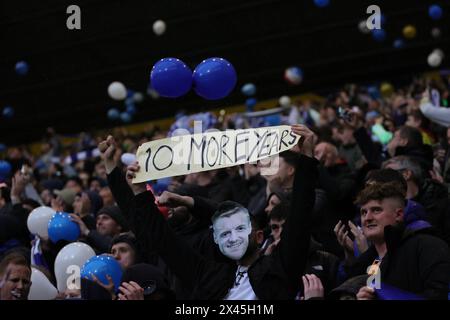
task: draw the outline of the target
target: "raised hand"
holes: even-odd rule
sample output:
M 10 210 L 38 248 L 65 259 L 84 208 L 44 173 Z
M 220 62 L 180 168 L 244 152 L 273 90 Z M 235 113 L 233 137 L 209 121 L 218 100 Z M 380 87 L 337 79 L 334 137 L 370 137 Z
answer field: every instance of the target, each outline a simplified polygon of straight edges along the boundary
M 139 172 L 140 168 L 139 164 L 137 161 L 127 167 L 126 178 L 129 185 L 135 195 L 146 191 L 146 186 L 145 182 L 141 183 L 133 184 L 132 181 L 136 176 L 136 173 Z
M 298 146 L 300 150 L 300 153 L 309 157 L 314 157 L 315 139 L 315 134 L 307 127 L 303 125 L 297 124 L 291 126 L 291 130 L 296 134 L 301 136 L 300 140 L 299 138 Z
M 111 276 L 110 275 L 106 275 L 107 281 L 108 279 L 108 284 L 106 285 L 101 282 L 94 274 L 91 274 L 92 280 L 100 286 L 106 290 L 111 294 L 112 300 L 114 300 L 116 296 L 115 295 L 114 283 Z
M 114 158 L 116 149 L 117 148 L 116 143 L 116 142 L 113 136 L 109 135 L 106 140 L 103 141 L 99 143 L 98 147 L 105 165 L 106 171 L 108 174 L 111 173 L 116 166 L 116 162 Z
M 71 219 L 71 220 L 79 225 L 81 234 L 82 235 L 85 237 L 87 237 L 88 236 L 90 231 L 79 215 L 75 214 L 71 214 L 69 215 Z
M 341 221 L 340 220 L 336 226 L 335 225 L 334 232 L 337 238 L 339 244 L 344 248 L 345 252 L 353 256 L 354 254 L 353 242 L 348 235 L 348 231 L 346 229 L 346 225 Z
M 184 196 L 182 196 L 178 194 L 166 191 L 164 191 L 159 197 L 157 202 L 161 205 L 173 208 L 180 206 L 193 207 L 194 203 L 194 201 L 192 197 Z

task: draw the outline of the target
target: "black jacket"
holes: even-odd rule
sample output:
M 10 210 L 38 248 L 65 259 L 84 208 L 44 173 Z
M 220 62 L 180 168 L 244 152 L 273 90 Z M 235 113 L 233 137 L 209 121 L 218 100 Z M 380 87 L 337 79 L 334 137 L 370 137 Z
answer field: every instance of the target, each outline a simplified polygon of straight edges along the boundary
M 402 289 L 429 299 L 447 299 L 450 281 L 450 254 L 448 246 L 440 239 L 429 234 L 427 229 L 413 231 L 406 229 L 403 225 L 395 227 L 389 226 L 385 227 L 385 236 L 387 247 L 387 252 L 380 265 L 381 273 L 381 285 L 385 282 L 400 289 Z M 378 255 L 374 247 L 372 246 L 358 258 L 354 265 L 345 269 L 350 277 L 361 275 L 367 272 L 367 267 L 371 265 Z
M 124 197 L 123 189 L 127 189 L 126 180 L 117 168 L 108 177 L 108 182 L 119 207 L 127 203 L 133 210 L 124 210 L 138 241 L 145 250 L 156 250 L 175 275 L 182 281 L 185 286 L 193 291 L 193 299 L 223 299 L 233 285 L 237 268 L 237 264 L 233 261 L 221 262 L 206 259 L 177 236 L 167 224 L 155 205 L 153 195 L 149 192 L 144 192 L 136 196 L 131 200 Z M 305 268 L 309 244 L 310 234 L 311 214 L 314 203 L 314 184 L 317 178 L 317 160 L 300 155 L 297 166 L 294 187 L 294 195 L 290 213 L 279 244 L 271 256 L 260 256 L 249 268 L 249 279 L 255 293 L 259 299 L 294 299 L 300 287 L 301 273 Z
M 427 217 L 426 220 L 430 222 L 438 231 L 439 236 L 450 245 L 450 203 L 447 188 L 442 184 L 431 179 L 425 179 L 425 180 L 420 187 L 419 192 L 415 197 L 411 199 L 421 204 L 425 209 L 427 213 Z

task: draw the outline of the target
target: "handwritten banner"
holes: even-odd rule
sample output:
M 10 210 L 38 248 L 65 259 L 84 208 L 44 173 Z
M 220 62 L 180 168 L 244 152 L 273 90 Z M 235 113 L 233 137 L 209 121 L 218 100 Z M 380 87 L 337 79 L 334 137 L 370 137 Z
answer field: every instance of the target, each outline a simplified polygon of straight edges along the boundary
M 140 169 L 132 183 L 139 183 L 162 178 L 229 167 L 257 161 L 264 159 L 290 149 L 297 144 L 300 137 L 291 131 L 290 126 L 283 125 L 281 126 L 264 127 L 258 128 L 221 131 L 210 131 L 189 135 L 177 136 L 144 143 L 138 149 L 136 155 Z

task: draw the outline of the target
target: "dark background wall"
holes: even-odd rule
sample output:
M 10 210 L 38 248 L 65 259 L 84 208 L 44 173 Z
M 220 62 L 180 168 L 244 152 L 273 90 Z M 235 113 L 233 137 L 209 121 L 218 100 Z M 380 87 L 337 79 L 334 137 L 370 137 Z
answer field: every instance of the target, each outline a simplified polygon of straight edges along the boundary
M 171 56 L 179 58 L 186 62 L 192 69 L 205 58 L 216 56 L 224 57 L 234 65 L 238 74 L 238 85 L 230 96 L 220 101 L 208 102 L 192 93 L 178 99 L 145 100 L 134 119 L 134 123 L 173 115 L 179 109 L 193 111 L 242 103 L 244 99 L 239 91 L 241 85 L 250 81 L 257 85 L 259 99 L 312 91 L 323 93 L 346 82 L 388 80 L 393 81 L 405 79 L 419 72 L 430 70 L 426 58 L 434 47 L 448 48 L 449 44 L 450 5 L 448 1 L 418 1 L 332 0 L 328 7 L 320 9 L 314 6 L 313 0 L 294 1 L 278 0 L 231 0 L 225 1 L 203 0 L 128 1 L 108 0 L 76 0 L 18 1 L 0 1 L 0 107 L 12 105 L 16 113 L 13 119 L 0 119 L 0 138 L 2 142 L 19 143 L 37 140 L 49 125 L 62 133 L 72 133 L 116 125 L 107 119 L 106 112 L 111 105 L 123 108 L 123 104 L 115 102 L 107 96 L 107 86 L 114 80 L 122 81 L 128 88 L 145 93 L 152 65 L 161 58 Z M 378 4 L 386 18 L 387 41 L 381 43 L 374 41 L 370 35 L 364 35 L 357 29 L 358 22 L 368 16 L 365 9 L 371 4 Z M 81 7 L 82 31 L 69 31 L 66 27 L 66 7 L 74 3 Z M 284 68 L 296 64 L 304 70 L 305 81 L 298 87 L 289 87 L 283 79 Z M 418 32 L 415 39 L 408 41 L 404 49 L 399 50 L 392 47 L 394 39 L 401 36 L 401 30 L 406 23 L 415 25 Z M 437 22 L 428 17 L 428 6 L 433 3 L 439 3 L 444 9 L 444 18 Z M 16 76 L 13 65 L 20 60 L 26 60 L 30 66 L 30 73 L 25 77 Z M 165 20 L 169 29 L 160 37 L 153 34 L 152 25 L 157 18 Z M 442 35 L 438 40 L 430 37 L 430 29 L 435 26 L 440 27 Z M 441 67 L 448 67 L 448 57 Z

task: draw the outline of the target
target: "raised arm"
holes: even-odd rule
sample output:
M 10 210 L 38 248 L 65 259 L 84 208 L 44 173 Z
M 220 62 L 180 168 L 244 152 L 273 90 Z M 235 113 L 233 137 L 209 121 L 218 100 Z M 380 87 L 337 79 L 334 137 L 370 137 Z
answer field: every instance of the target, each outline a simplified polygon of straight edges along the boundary
M 281 236 L 278 253 L 280 257 L 283 267 L 289 278 L 294 287 L 299 283 L 300 277 L 305 268 L 309 249 L 311 229 L 312 214 L 315 198 L 315 185 L 318 175 L 317 167 L 319 162 L 313 157 L 314 151 L 314 135 L 307 127 L 300 125 L 295 125 L 292 128 L 295 133 L 302 136 L 299 142 L 301 152 L 297 163 L 293 189 L 293 195 L 291 203 L 291 209 Z M 293 291 L 298 289 L 293 287 Z
M 136 195 L 133 199 L 133 210 L 129 210 L 126 215 L 132 230 L 135 234 L 140 249 L 144 252 L 149 252 L 156 251 L 161 258 L 165 261 L 169 268 L 182 282 L 185 287 L 192 290 L 194 288 L 198 278 L 203 274 L 206 267 L 206 260 L 203 258 L 184 241 L 180 239 L 168 225 L 165 219 L 156 206 L 154 196 L 150 191 L 146 191 L 143 184 L 137 184 L 133 187 Z M 131 180 L 140 169 L 138 163 L 128 166 L 127 179 Z M 116 187 L 112 184 L 111 189 Z
M 114 159 L 114 155 L 117 149 L 115 140 L 110 134 L 106 140 L 102 141 L 98 146 L 101 153 L 101 156 L 104 162 L 109 184 L 112 192 L 113 196 L 124 215 L 129 215 L 128 211 L 132 209 L 134 195 L 133 191 L 127 182 L 119 167 L 118 168 L 116 162 Z M 114 184 L 114 189 L 110 186 Z

